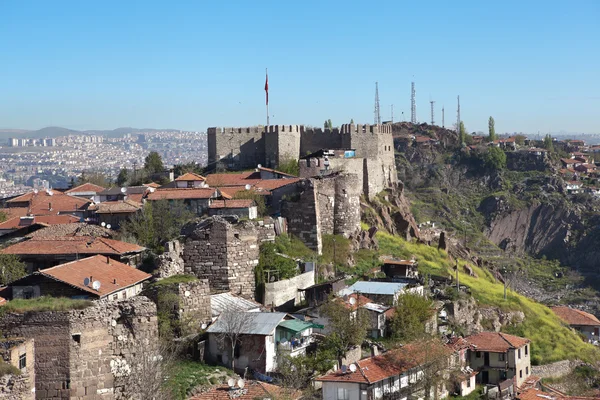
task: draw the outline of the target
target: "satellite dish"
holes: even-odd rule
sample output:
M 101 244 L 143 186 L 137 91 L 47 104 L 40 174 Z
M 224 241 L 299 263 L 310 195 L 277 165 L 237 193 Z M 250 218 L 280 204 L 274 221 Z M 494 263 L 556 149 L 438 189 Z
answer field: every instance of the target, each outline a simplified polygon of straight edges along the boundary
M 88 277 L 85 277 L 83 282 L 84 286 L 87 286 L 85 287 L 89 286 L 90 280 Z
M 150 186 L 149 191 L 150 193 L 154 193 L 155 192 L 155 188 L 151 187 Z
M 356 298 L 352 297 L 350 297 L 349 300 L 350 305 L 355 305 L 356 303 Z
M 100 281 L 97 280 L 92 283 L 92 288 L 97 291 L 100 289 L 101 285 Z
M 245 186 L 245 190 L 250 190 L 251 189 L 251 185 L 250 184 L 246 184 Z
M 33 193 L 34 191 L 34 194 L 38 194 L 38 189 L 34 189 Z
M 351 364 L 350 366 L 349 364 L 349 370 L 352 372 L 356 372 L 357 368 L 355 364 Z
M 235 386 L 235 380 L 233 378 L 229 378 L 231 379 L 228 379 L 228 385 L 231 389 L 232 388 Z
M 120 189 L 121 193 L 125 194 L 127 190 L 127 188 L 125 187 L 123 187 Z
M 205 323 L 204 322 L 201 326 L 201 329 L 204 330 L 206 329 L 208 325 Z
M 342 373 L 346 373 L 347 371 L 347 367 L 346 365 L 342 365 L 341 368 Z
M 259 168 L 262 168 L 262 166 L 263 165 L 259 164 L 258 163 L 257 168 L 261 169 Z
M 104 227 L 106 226 L 106 223 L 105 222 L 101 222 L 101 226 Z
M 237 383 L 239 388 L 242 389 L 244 388 L 245 384 L 244 380 L 243 379 L 239 379 Z
M 53 195 L 53 192 L 50 190 L 48 190 L 47 193 L 50 197 L 51 196 Z
M 106 227 L 107 229 L 111 229 L 111 225 L 109 224 L 107 224 Z

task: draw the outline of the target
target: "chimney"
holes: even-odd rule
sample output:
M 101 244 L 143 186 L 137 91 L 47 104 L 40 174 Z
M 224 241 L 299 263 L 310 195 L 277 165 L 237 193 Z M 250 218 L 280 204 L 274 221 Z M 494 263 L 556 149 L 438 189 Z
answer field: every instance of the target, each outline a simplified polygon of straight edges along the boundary
M 116 286 L 117 282 L 116 277 L 113 282 Z
M 48 204 L 48 210 L 52 211 L 50 210 L 52 210 L 52 205 L 50 201 Z
M 94 282 L 93 281 L 93 276 L 90 276 L 90 283 Z
M 106 256 L 106 263 L 109 264 L 110 264 L 110 257 L 108 256 Z

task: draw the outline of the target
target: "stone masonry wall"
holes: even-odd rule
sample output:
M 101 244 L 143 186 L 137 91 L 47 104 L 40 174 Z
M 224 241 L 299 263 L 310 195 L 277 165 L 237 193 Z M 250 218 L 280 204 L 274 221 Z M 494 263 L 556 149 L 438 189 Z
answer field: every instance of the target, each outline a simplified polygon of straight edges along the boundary
M 583 362 L 578 360 L 565 360 L 543 365 L 531 366 L 531 374 L 537 376 L 541 378 L 559 378 L 565 376 L 569 374 L 578 366 L 583 364 Z
M 349 237 L 360 231 L 360 203 L 361 187 L 358 185 L 360 180 L 356 174 L 340 174 L 335 179 L 334 219 L 334 234 L 338 234 Z
M 158 256 L 156 277 L 160 279 L 184 273 L 184 262 L 182 257 L 183 251 L 182 244 L 177 240 L 166 242 L 165 252 Z
M 297 201 L 283 201 L 281 208 L 281 215 L 287 219 L 289 234 L 297 237 L 308 247 L 319 254 L 322 252 L 322 243 L 320 217 L 317 196 L 317 192 L 314 179 L 305 179 L 297 183 L 301 192 Z
M 18 375 L 8 374 L 0 377 L 0 399 L 13 400 L 35 400 L 35 377 L 34 368 L 35 364 L 34 347 L 34 339 L 11 338 L 0 341 L 0 355 L 3 361 L 14 366 L 22 372 Z M 20 355 L 25 355 L 26 367 L 20 368 Z
M 235 226 L 221 217 L 215 216 L 203 221 L 195 221 L 188 224 L 183 228 L 182 232 L 186 238 L 183 255 L 185 273 L 192 274 L 202 279 L 208 279 L 211 292 L 216 293 L 230 291 L 248 298 L 254 298 L 255 283 L 254 274 L 254 267 L 258 264 L 259 252 L 258 231 L 252 226 L 239 224 Z
M 298 289 L 303 289 L 315 284 L 315 274 L 313 270 L 296 276 L 292 278 L 278 281 L 265 283 L 263 302 L 264 306 L 272 306 L 279 307 L 283 305 L 289 306 L 291 308 L 296 305 L 299 305 L 301 301 L 300 295 Z
M 211 167 L 222 158 L 226 158 L 229 160 L 222 160 L 226 167 L 235 169 L 244 168 L 255 168 L 257 164 L 265 163 L 265 146 L 263 138 L 264 127 L 254 126 L 256 127 L 238 128 L 208 128 L 207 132 L 208 148 L 208 162 Z

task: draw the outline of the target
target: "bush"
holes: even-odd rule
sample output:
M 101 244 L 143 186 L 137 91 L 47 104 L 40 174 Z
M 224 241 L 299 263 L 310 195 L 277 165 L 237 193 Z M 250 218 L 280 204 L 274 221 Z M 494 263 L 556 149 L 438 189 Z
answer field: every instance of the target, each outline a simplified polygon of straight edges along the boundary
M 501 149 L 495 146 L 491 146 L 483 156 L 483 160 L 486 167 L 492 170 L 501 170 L 506 168 L 506 156 L 505 152 Z
M 38 298 L 28 299 L 15 299 L 10 301 L 0 309 L 2 312 L 13 313 L 40 312 L 49 311 L 64 311 L 84 309 L 92 305 L 93 301 L 65 298 L 67 297 L 51 297 L 43 296 Z

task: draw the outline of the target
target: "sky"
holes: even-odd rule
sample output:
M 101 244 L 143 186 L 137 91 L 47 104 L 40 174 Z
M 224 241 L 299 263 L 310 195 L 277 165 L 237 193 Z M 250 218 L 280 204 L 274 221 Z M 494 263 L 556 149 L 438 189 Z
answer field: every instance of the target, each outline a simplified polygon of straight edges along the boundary
M 378 81 L 382 120 L 390 120 L 392 103 L 395 121 L 410 118 L 410 87 L 414 79 L 418 122 L 430 122 L 430 100 L 435 100 L 435 123 L 441 125 L 441 108 L 445 107 L 445 126 L 455 124 L 457 95 L 461 103 L 461 117 L 469 131 L 487 131 L 488 116 L 494 116 L 497 132 L 570 132 L 599 133 L 598 112 L 600 108 L 600 0 L 462 1 L 269 1 L 134 1 L 0 0 L 0 128 L 38 129 L 47 126 L 61 126 L 73 129 L 113 129 L 118 127 L 167 128 L 202 131 L 211 126 L 250 126 L 266 123 L 264 82 L 266 67 L 269 74 L 269 111 L 271 124 L 300 124 L 320 126 L 329 118 L 336 125 L 349 122 L 374 123 L 375 85 Z

